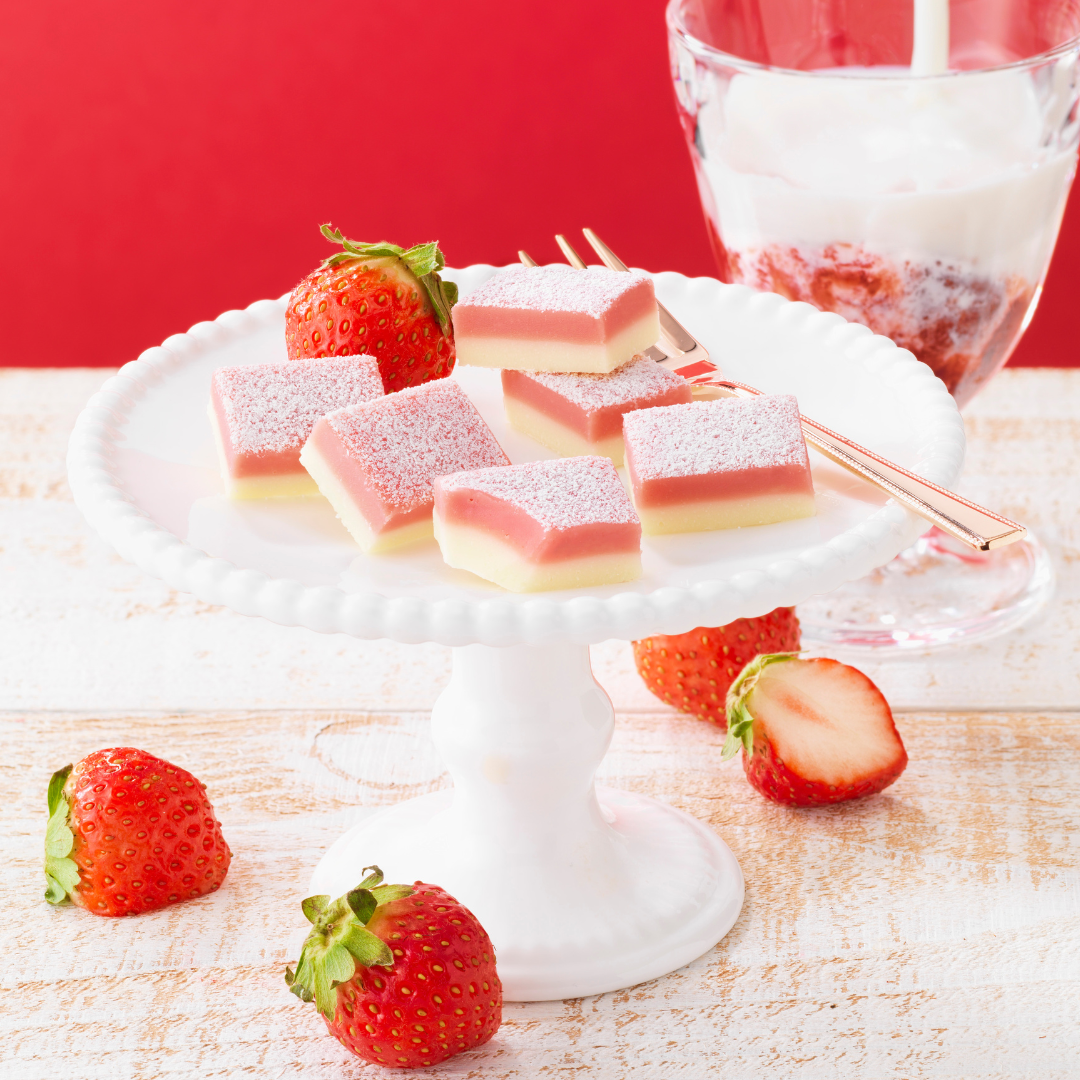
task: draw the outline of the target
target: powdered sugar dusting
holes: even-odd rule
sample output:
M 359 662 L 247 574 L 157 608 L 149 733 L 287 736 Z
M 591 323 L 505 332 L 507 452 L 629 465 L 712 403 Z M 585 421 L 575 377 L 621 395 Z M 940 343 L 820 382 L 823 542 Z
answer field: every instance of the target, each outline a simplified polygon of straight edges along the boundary
M 790 395 L 765 395 L 751 399 L 726 399 L 653 408 L 627 413 L 623 419 L 624 436 L 636 481 L 798 464 L 809 465 L 800 423 L 796 398 Z
M 581 313 L 596 319 L 602 318 L 618 299 L 632 289 L 639 288 L 643 281 L 651 283 L 651 279 L 642 272 L 618 272 L 598 267 L 581 270 L 569 266 L 554 265 L 533 267 L 513 267 L 501 272 L 462 298 L 459 307 L 490 307 L 547 312 L 568 312 Z
M 383 384 L 375 358 L 367 355 L 349 357 L 295 360 L 282 363 L 221 368 L 213 375 L 213 383 L 222 405 L 231 441 L 236 452 L 247 455 L 299 451 L 320 418 L 333 410 L 383 396 Z
M 521 372 L 524 376 L 549 389 L 589 413 L 605 408 L 623 405 L 660 396 L 686 384 L 682 378 L 648 357 L 638 354 L 622 367 L 608 374 L 573 374 L 538 372 Z
M 467 490 L 480 491 L 522 510 L 546 528 L 561 530 L 598 523 L 614 524 L 637 523 L 638 517 L 610 459 L 591 455 L 533 462 L 445 476 L 438 481 L 440 491 Z
M 357 457 L 382 500 L 405 512 L 433 499 L 432 479 L 449 473 L 509 464 L 509 459 L 480 415 L 456 382 L 442 379 L 394 393 L 376 401 L 333 412 L 325 418 L 350 456 Z

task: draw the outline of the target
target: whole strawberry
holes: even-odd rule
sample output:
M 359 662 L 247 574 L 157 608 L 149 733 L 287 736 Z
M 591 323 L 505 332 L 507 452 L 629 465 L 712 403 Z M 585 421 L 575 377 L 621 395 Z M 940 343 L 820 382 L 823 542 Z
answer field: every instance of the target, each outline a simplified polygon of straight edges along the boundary
M 728 689 L 741 670 L 759 653 L 796 652 L 801 646 L 799 623 L 793 607 L 781 607 L 763 616 L 738 620 L 718 628 L 700 627 L 681 635 L 656 636 L 632 642 L 636 666 L 648 689 L 660 699 L 682 711 L 725 728 L 727 723 L 725 702 Z
M 887 701 L 873 682 L 857 669 L 828 658 L 800 659 L 790 654 L 757 656 L 740 674 L 728 692 L 728 735 L 721 755 L 726 761 L 742 749 L 745 775 L 753 787 L 773 802 L 800 807 L 827 805 L 879 792 L 896 780 L 906 767 L 908 758 Z
M 370 1063 L 403 1068 L 432 1065 L 488 1041 L 501 1025 L 502 991 L 491 941 L 473 914 L 438 886 L 416 882 L 414 886 L 381 884 L 383 876 L 378 867 L 368 867 L 368 876 L 352 891 L 332 902 L 328 895 L 305 898 L 302 911 L 313 926 L 303 946 L 295 972 L 286 968 L 286 983 L 305 1003 L 314 1000 L 330 1031 L 347 1049 Z
M 49 818 L 45 847 L 46 900 L 57 905 L 66 899 L 96 914 L 110 916 L 137 914 L 216 891 L 226 876 L 232 857 L 202 783 L 187 771 L 146 752 L 128 747 L 98 750 L 53 774 L 48 793 Z
M 457 298 L 457 285 L 442 280 L 438 272 L 446 263 L 435 241 L 405 249 L 391 243 L 355 243 L 325 224 L 320 229 L 326 238 L 344 249 L 329 258 L 293 290 L 286 313 L 286 342 L 289 359 L 366 354 L 376 357 L 386 393 L 450 375 L 456 361 L 450 312 Z

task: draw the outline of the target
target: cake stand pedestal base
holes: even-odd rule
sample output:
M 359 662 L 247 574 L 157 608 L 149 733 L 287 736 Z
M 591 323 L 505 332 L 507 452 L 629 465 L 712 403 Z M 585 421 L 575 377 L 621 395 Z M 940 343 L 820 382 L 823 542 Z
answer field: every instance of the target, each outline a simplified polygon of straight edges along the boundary
M 706 825 L 651 798 L 594 786 L 594 774 L 610 742 L 615 721 L 610 700 L 592 676 L 588 646 L 558 645 L 497 648 L 475 645 L 455 649 L 452 680 L 432 711 L 432 736 L 454 781 L 453 789 L 413 799 L 369 816 L 334 843 L 314 872 L 311 892 L 341 895 L 362 880 L 364 868 L 377 863 L 390 881 L 422 880 L 441 885 L 473 911 L 491 936 L 507 1001 L 576 998 L 623 988 L 670 972 L 703 954 L 725 935 L 738 917 L 743 898 L 743 877 L 732 851 Z

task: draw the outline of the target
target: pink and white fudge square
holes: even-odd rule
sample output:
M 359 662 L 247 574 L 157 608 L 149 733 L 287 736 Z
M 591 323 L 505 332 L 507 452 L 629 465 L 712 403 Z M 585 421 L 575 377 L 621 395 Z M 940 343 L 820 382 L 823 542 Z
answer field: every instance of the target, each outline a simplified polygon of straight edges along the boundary
M 460 299 L 452 311 L 457 359 L 463 364 L 516 370 L 608 373 L 653 345 L 659 338 L 658 313 L 652 279 L 641 272 L 624 273 L 598 267 L 581 270 L 568 266 L 514 267 L 503 271 Z
M 765 395 L 751 399 L 721 399 L 632 412 L 623 417 L 626 459 L 635 504 L 646 535 L 732 528 L 812 516 L 815 512 L 814 491 L 796 399 L 789 395 Z
M 326 415 L 316 425 L 299 458 L 352 536 L 365 552 L 377 553 L 432 536 L 433 479 L 449 473 L 509 464 L 509 459 L 478 412 L 456 381 L 441 379 L 388 395 L 376 401 L 347 408 Z
M 639 409 L 691 402 L 690 385 L 682 378 L 648 357 L 638 354 L 628 363 L 608 374 L 582 374 L 504 370 L 501 375 L 505 412 L 511 426 L 563 456 L 597 454 L 609 457 L 616 466 L 622 466 L 624 459 L 622 418 L 625 413 Z
M 457 473 L 435 480 L 434 532 L 447 565 L 471 572 L 512 592 L 523 592 L 584 587 L 628 581 L 641 576 L 640 522 L 610 459 L 598 456 L 580 456 Z
M 326 413 L 383 396 L 383 385 L 375 357 L 364 355 L 221 368 L 212 375 L 210 417 L 214 430 L 226 492 L 233 498 L 283 497 L 318 494 L 316 485 L 300 462 L 300 452 L 318 420 Z

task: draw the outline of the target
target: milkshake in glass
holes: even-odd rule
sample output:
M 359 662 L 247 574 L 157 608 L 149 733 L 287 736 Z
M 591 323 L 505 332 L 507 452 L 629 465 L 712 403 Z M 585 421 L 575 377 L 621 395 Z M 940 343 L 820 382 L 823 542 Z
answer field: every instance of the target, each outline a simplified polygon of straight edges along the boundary
M 667 16 L 676 96 L 721 277 L 837 313 L 891 338 L 931 367 L 963 407 L 1008 359 L 1035 311 L 1075 172 L 1080 131 L 1080 0 L 670 0 Z M 799 609 L 810 638 L 834 645 L 915 648 L 979 639 L 1012 627 L 1042 605 L 1052 589 L 1052 570 L 1038 546 L 1020 544 L 977 558 L 952 554 L 936 530 L 883 570 Z
M 912 51 L 912 0 L 875 0 L 854 30 L 843 27 L 844 4 L 771 0 L 719 5 L 708 0 L 675 0 L 668 9 L 677 97 L 722 278 L 811 303 L 884 333 L 930 366 L 962 405 L 1006 362 L 1034 310 L 1054 245 L 1077 160 L 1077 47 L 1080 6 L 1063 2 L 1024 5 L 1027 19 L 1044 8 L 1044 24 L 1023 34 L 1003 16 L 1009 5 L 979 0 L 983 18 L 976 19 L 972 4 L 953 4 L 951 67 L 946 74 L 917 75 L 896 61 Z M 755 54 L 747 58 L 724 54 L 695 31 Z M 821 17 L 801 27 L 779 17 L 798 8 Z M 755 34 L 736 33 L 731 21 L 738 15 L 757 21 Z M 1022 63 L 1015 47 L 1042 49 L 1048 54 Z M 784 69 L 763 60 L 775 56 L 802 69 Z

